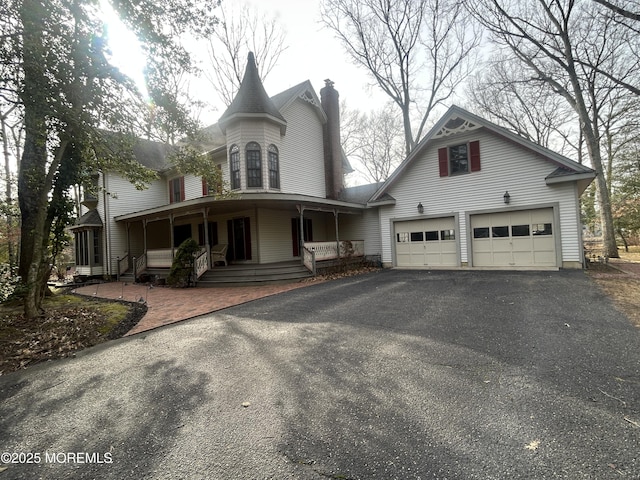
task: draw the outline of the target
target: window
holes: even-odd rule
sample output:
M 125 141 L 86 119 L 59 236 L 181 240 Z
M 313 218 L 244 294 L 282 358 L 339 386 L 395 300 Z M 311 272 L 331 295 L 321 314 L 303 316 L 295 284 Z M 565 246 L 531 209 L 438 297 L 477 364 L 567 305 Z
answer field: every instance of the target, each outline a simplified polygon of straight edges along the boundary
M 438 149 L 438 160 L 440 177 L 446 177 L 471 172 L 476 172 L 481 170 L 480 159 L 480 145 L 479 141 L 473 141 L 466 144 L 462 144 Z
M 514 225 L 510 228 L 512 228 L 512 236 L 515 237 L 522 237 L 529 236 L 530 234 L 530 227 L 527 223 L 526 225 Z
M 402 233 L 397 233 L 397 242 L 400 243 L 405 243 L 409 242 L 409 233 L 407 232 L 400 232 Z
M 259 144 L 255 142 L 249 142 L 246 147 L 247 180 L 247 187 L 252 188 L 258 188 L 262 187 L 261 150 Z
M 440 232 L 441 238 L 440 236 L 441 240 L 455 240 L 455 231 L 453 230 L 443 230 Z
M 428 231 L 426 232 L 425 233 L 425 240 L 428 241 L 437 241 L 439 240 L 438 231 Z
M 507 226 L 494 226 L 496 227 L 492 227 L 492 237 L 495 238 L 509 237 L 509 227 Z
M 231 189 L 241 189 L 240 166 L 240 160 L 239 149 L 237 145 L 232 145 L 229 150 L 230 166 L 230 173 Z
M 74 235 L 75 239 L 75 255 L 76 265 L 82 266 L 101 265 L 102 263 L 101 250 L 101 239 L 100 230 L 85 230 L 81 231 L 76 231 Z
M 271 143 L 268 148 L 268 156 L 269 178 L 269 188 L 276 189 L 280 189 L 279 172 L 279 155 L 277 147 Z
M 454 175 L 469 172 L 469 168 L 468 149 L 466 144 L 449 147 L 449 169 L 450 175 Z
M 532 225 L 533 235 L 539 236 L 542 235 L 552 235 L 552 224 L 550 223 L 545 223 L 543 224 L 534 224 Z
M 184 177 L 177 177 L 169 180 L 169 189 L 170 203 L 174 203 L 184 201 L 185 197 L 184 186 Z
M 424 238 L 423 233 L 424 232 L 411 232 L 410 236 L 411 240 L 411 242 L 422 242 Z
M 479 238 L 489 238 L 489 228 L 487 227 L 481 227 L 477 228 L 473 228 L 473 234 L 474 238 L 478 239 Z

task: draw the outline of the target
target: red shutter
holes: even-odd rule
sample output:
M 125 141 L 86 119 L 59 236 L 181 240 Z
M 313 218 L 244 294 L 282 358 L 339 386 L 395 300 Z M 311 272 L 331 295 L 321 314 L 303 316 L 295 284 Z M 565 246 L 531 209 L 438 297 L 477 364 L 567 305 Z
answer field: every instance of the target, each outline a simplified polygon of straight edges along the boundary
M 207 196 L 208 194 L 208 188 L 206 180 L 203 177 L 202 182 L 202 194 L 203 196 Z
M 185 188 L 184 177 L 180 177 L 180 193 L 181 201 L 184 201 L 185 199 Z
M 470 155 L 470 168 L 471 172 L 480 171 L 481 167 L 480 162 L 480 156 L 479 141 L 474 141 L 469 143 Z
M 448 176 L 448 152 L 446 147 L 438 149 L 438 155 L 439 167 L 440 177 L 444 177 Z
M 170 203 L 173 203 L 174 199 L 173 182 L 173 180 L 169 180 L 169 187 Z

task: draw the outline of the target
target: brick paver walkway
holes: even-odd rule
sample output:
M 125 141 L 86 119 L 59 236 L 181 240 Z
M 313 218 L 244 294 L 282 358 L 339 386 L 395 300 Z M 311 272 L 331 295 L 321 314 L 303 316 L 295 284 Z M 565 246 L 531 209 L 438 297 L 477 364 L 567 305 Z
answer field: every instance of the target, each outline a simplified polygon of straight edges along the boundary
M 112 299 L 119 299 L 132 302 L 143 301 L 147 303 L 148 311 L 141 321 L 125 335 L 132 335 L 208 313 L 212 312 L 257 299 L 310 285 L 315 282 L 301 282 L 278 285 L 269 285 L 238 287 L 192 288 L 149 287 L 145 285 L 120 282 L 112 282 L 89 285 L 77 288 L 73 292 L 83 295 Z

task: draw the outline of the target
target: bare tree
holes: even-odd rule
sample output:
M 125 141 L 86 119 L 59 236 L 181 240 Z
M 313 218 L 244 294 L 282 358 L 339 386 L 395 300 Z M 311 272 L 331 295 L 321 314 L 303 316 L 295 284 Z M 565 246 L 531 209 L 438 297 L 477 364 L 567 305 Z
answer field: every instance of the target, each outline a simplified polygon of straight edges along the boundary
M 467 3 L 477 19 L 491 32 L 494 42 L 509 49 L 515 57 L 527 67 L 532 82 L 544 82 L 555 92 L 563 97 L 575 112 L 578 117 L 591 163 L 598 174 L 596 181 L 604 243 L 603 254 L 610 257 L 618 256 L 612 217 L 610 197 L 603 160 L 601 144 L 602 134 L 601 120 L 607 105 L 615 105 L 620 89 L 618 83 L 612 80 L 611 76 L 628 79 L 637 78 L 639 62 L 632 52 L 640 46 L 637 36 L 630 35 L 630 31 L 619 26 L 610 16 L 603 15 L 597 3 L 585 0 L 540 0 L 524 3 L 511 0 L 475 0 Z M 603 75 L 604 70 L 610 74 Z
M 483 116 L 499 124 L 525 138 L 540 145 L 560 151 L 565 151 L 572 134 L 571 126 L 577 124 L 575 113 L 560 96 L 554 94 L 545 82 L 532 82 L 522 63 L 504 55 L 495 57 L 488 62 L 485 68 L 471 78 L 467 92 L 471 108 L 478 111 Z M 569 145 L 572 151 L 577 146 L 574 140 Z
M 247 53 L 253 51 L 261 78 L 263 82 L 277 63 L 282 53 L 286 50 L 285 39 L 286 35 L 277 22 L 275 18 L 268 19 L 245 4 L 223 3 L 217 14 L 219 15 L 219 24 L 209 41 L 208 51 L 211 68 L 204 71 L 206 77 L 218 93 L 225 105 L 229 106 L 238 90 L 240 85 L 246 64 Z
M 324 0 L 321 10 L 322 22 L 334 31 L 355 64 L 366 68 L 377 84 L 401 111 L 405 142 L 405 153 L 409 153 L 420 139 L 429 118 L 434 109 L 451 98 L 457 88 L 466 78 L 472 69 L 475 61 L 474 53 L 481 37 L 473 22 L 467 22 L 468 15 L 459 0 Z M 418 126 L 415 130 L 412 123 L 415 116 Z
M 342 112 L 343 126 L 346 118 L 346 128 L 342 132 L 347 132 L 346 136 L 342 137 L 343 149 L 348 156 L 357 160 L 356 170 L 368 180 L 375 183 L 385 181 L 403 157 L 404 145 L 403 127 L 401 118 L 394 110 L 392 105 L 387 105 L 378 110 L 365 114 L 357 110 L 348 109 L 343 103 Z
M 593 0 L 596 2 L 606 7 L 621 16 L 635 21 L 640 21 L 640 5 L 636 2 L 630 2 L 626 1 L 621 3 L 624 5 L 631 5 L 635 7 L 636 11 L 632 11 L 625 6 L 618 5 L 613 3 L 606 0 Z
M 9 264 L 12 269 L 17 266 L 16 245 L 14 231 L 18 223 L 13 219 L 18 217 L 17 204 L 13 194 L 14 176 L 12 164 L 17 164 L 17 159 L 20 152 L 20 145 L 22 133 L 22 124 L 19 114 L 18 116 L 19 106 L 15 104 L 0 113 L 0 137 L 2 142 L 2 146 L 4 161 L 4 180 L 5 196 L 3 209 L 5 224 L 5 236 L 6 234 L 8 260 Z

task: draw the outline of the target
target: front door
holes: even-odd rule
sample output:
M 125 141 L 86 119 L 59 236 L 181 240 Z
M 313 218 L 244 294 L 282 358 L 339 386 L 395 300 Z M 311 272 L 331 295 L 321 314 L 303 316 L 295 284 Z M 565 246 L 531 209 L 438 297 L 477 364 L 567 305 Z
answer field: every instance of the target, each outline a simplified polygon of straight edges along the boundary
M 250 217 L 243 217 L 230 220 L 227 221 L 229 255 L 230 260 L 251 260 L 252 256 L 251 250 Z

